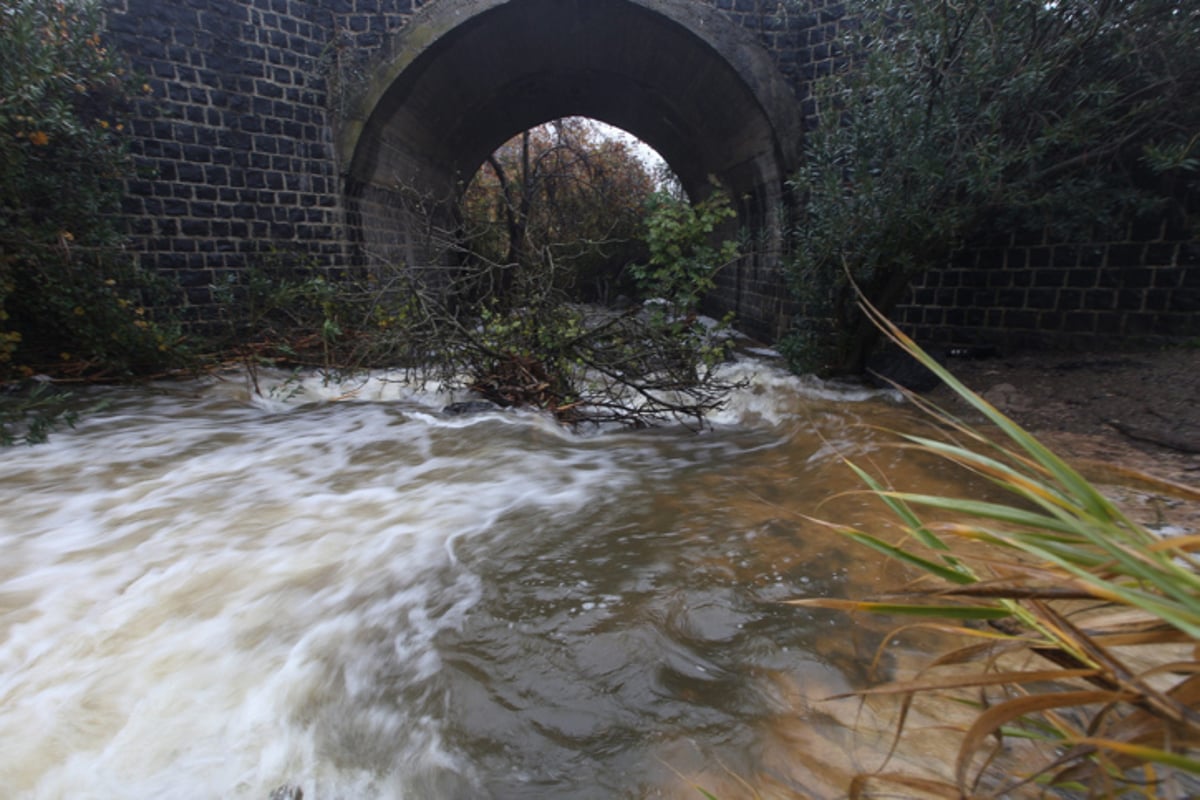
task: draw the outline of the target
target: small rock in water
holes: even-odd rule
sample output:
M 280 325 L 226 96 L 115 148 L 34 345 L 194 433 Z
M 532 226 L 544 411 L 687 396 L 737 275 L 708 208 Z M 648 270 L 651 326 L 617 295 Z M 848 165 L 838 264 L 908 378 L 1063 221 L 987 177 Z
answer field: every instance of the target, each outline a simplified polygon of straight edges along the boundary
M 303 794 L 302 790 L 299 786 L 288 784 L 284 784 L 273 790 L 270 794 L 268 800 L 303 800 Z
M 458 402 L 447 405 L 442 409 L 443 413 L 454 416 L 471 414 L 484 413 L 496 410 L 499 407 L 489 401 L 479 400 Z
M 1017 411 L 1028 410 L 1029 402 L 1012 384 L 1002 383 L 993 386 L 982 394 L 983 398 L 1001 411 Z

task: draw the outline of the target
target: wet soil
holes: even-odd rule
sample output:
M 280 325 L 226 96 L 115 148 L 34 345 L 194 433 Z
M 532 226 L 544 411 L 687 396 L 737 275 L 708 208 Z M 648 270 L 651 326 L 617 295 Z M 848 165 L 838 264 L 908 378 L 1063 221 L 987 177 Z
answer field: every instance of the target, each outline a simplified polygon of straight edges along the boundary
M 978 358 L 947 357 L 944 362 L 962 381 L 1075 465 L 1093 482 L 1114 488 L 1112 492 L 1146 524 L 1200 532 L 1200 347 L 1187 347 L 1149 351 L 1027 354 Z M 943 406 L 968 416 L 966 406 L 944 386 L 925 395 Z M 1164 483 L 1154 484 L 1139 479 L 1142 474 Z

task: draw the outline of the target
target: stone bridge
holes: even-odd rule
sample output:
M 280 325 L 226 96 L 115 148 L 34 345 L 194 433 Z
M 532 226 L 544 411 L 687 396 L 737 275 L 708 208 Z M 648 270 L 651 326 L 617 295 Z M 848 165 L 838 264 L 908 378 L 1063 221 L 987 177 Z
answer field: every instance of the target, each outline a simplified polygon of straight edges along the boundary
M 111 0 L 110 33 L 148 80 L 151 96 L 131 123 L 134 151 L 144 176 L 132 184 L 126 210 L 144 264 L 176 277 L 185 289 L 189 314 L 201 320 L 212 303 L 211 286 L 248 265 L 285 257 L 327 267 L 368 262 L 419 264 L 426 216 L 410 214 L 414 205 L 443 207 L 496 147 L 518 132 L 558 117 L 580 115 L 608 122 L 640 137 L 664 157 L 693 196 L 703 194 L 712 175 L 739 197 L 741 218 L 768 246 L 730 272 L 718 296 L 756 331 L 772 333 L 781 322 L 785 294 L 777 276 L 778 218 L 786 177 L 798 164 L 808 79 L 831 66 L 830 44 L 838 26 L 837 4 L 823 0 L 538 0 L 283 0 Z
M 789 306 L 778 268 L 786 177 L 796 168 L 806 125 L 812 123 L 808 82 L 832 68 L 841 11 L 837 0 L 180 0 L 107 0 L 112 43 L 126 53 L 151 90 L 130 121 L 132 147 L 142 175 L 131 183 L 125 211 L 143 265 L 178 279 L 185 293 L 185 316 L 200 322 L 213 312 L 212 288 L 248 266 L 291 261 L 320 269 L 387 262 L 418 265 L 430 216 L 410 213 L 420 204 L 438 211 L 496 147 L 521 130 L 566 115 L 587 115 L 630 131 L 660 152 L 695 197 L 714 175 L 739 199 L 740 222 L 758 234 L 757 254 L 723 273 L 713 309 L 736 311 L 743 329 L 770 338 L 787 327 Z M 954 331 L 995 329 L 1092 334 L 1149 328 L 1166 310 L 1168 281 L 1174 298 L 1196 286 L 1198 252 L 1158 231 L 1152 272 L 1144 271 L 1150 251 L 1128 242 L 1129 232 L 1088 251 L 1055 249 L 1052 243 L 1008 243 L 962 267 L 919 282 L 905 317 L 917 330 L 962 338 Z M 1196 325 L 1196 315 L 1181 307 L 1176 330 Z M 1011 256 L 1014 246 L 1036 249 L 1037 255 Z M 1128 262 L 1110 264 L 1110 248 Z M 1145 290 L 1119 299 L 1118 290 Z

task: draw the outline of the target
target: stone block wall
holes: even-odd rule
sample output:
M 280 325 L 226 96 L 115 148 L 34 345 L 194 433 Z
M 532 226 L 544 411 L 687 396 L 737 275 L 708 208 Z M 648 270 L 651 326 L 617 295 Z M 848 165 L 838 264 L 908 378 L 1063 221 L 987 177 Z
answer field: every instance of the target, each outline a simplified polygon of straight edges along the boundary
M 195 322 L 209 319 L 214 312 L 212 288 L 248 267 L 285 262 L 318 269 L 342 265 L 347 256 L 341 213 L 339 177 L 333 154 L 326 82 L 323 69 L 329 21 L 315 4 L 290 0 L 194 0 L 166 3 L 153 0 L 121 0 L 111 3 L 108 26 L 111 44 L 130 57 L 132 70 L 143 77 L 146 93 L 129 121 L 130 145 L 139 176 L 129 184 L 124 206 L 133 245 L 144 265 L 179 283 L 184 320 Z
M 897 309 L 895 318 L 920 341 L 935 344 L 987 344 L 1010 350 L 1035 349 L 1094 349 L 1115 346 L 1145 345 L 1200 336 L 1200 242 L 1184 229 L 1164 222 L 1129 225 L 1126 229 L 1085 244 L 1058 241 L 1048 234 L 994 241 L 962 253 L 949 267 L 925 274 L 914 283 L 908 301 Z
M 789 81 L 801 101 L 806 130 L 816 122 L 816 109 L 811 97 L 810 81 L 828 75 L 842 60 L 838 42 L 846 22 L 844 5 L 838 0 L 707 0 L 741 27 L 752 32 L 764 47 L 773 54 L 780 71 Z
M 204 321 L 216 313 L 212 289 L 246 269 L 287 266 L 330 270 L 361 263 L 367 239 L 375 250 L 384 253 L 395 222 L 387 216 L 391 198 L 367 197 L 347 185 L 333 145 L 346 86 L 362 79 L 366 65 L 385 52 L 395 34 L 427 0 L 107 0 L 110 45 L 125 53 L 149 90 L 129 120 L 130 146 L 140 176 L 129 184 L 124 208 L 133 247 L 144 265 L 179 283 L 184 320 Z M 842 8 L 830 0 L 695 0 L 712 6 L 760 39 L 800 97 L 805 97 L 808 79 L 833 65 L 831 43 Z M 782 293 L 766 262 L 745 265 L 730 292 L 739 294 L 742 312 L 762 319 L 764 328 Z

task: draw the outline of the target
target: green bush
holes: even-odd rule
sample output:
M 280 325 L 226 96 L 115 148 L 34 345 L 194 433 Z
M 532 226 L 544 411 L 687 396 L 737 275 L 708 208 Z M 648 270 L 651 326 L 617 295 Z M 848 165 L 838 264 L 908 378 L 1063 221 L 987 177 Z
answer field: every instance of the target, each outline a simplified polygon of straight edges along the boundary
M 789 278 L 805 313 L 787 348 L 797 368 L 829 373 L 860 371 L 878 338 L 877 329 L 858 311 L 855 285 L 885 314 L 902 298 L 914 274 L 943 265 L 968 240 L 983 233 L 1051 229 L 1063 235 L 1124 224 L 1140 215 L 1179 214 L 1200 167 L 1200 10 L 1165 0 L 966 0 L 883 4 L 867 0 L 846 2 L 846 32 L 839 44 L 845 65 L 813 86 L 820 124 L 805 136 L 806 162 L 793 184 L 805 207 L 796 231 Z
M 18 444 L 33 445 L 45 442 L 51 432 L 64 426 L 73 428 L 79 416 L 78 403 L 70 393 L 57 390 L 46 382 L 30 381 L 23 384 L 8 384 L 0 393 L 0 447 L 8 447 Z
M 715 288 L 715 275 L 724 266 L 735 260 L 739 254 L 738 242 L 728 239 L 716 244 L 717 234 L 728 221 L 736 217 L 727 193 L 715 186 L 714 191 L 706 198 L 695 203 L 662 191 L 652 195 L 647 203 L 646 238 L 649 251 L 648 264 L 633 266 L 632 272 L 643 296 L 664 300 L 673 314 L 688 314 L 694 312 L 702 297 Z
M 91 374 L 121 375 L 158 369 L 172 361 L 175 336 L 147 312 L 161 288 L 123 252 L 119 210 L 123 181 L 133 169 L 122 141 L 122 115 L 146 86 L 140 88 L 102 41 L 102 11 L 98 3 L 41 0 L 0 0 L 0 378 L 68 362 Z

